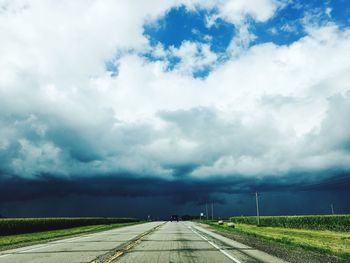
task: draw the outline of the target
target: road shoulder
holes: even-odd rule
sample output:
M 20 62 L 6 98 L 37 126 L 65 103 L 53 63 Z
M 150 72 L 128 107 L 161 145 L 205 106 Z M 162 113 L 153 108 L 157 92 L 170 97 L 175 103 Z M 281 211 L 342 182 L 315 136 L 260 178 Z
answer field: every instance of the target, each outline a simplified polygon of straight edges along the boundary
M 193 225 L 197 228 L 196 229 L 205 234 L 210 236 L 215 239 L 227 245 L 252 258 L 260 262 L 267 263 L 286 263 L 287 261 L 265 252 L 257 249 L 253 247 L 249 246 L 227 237 L 218 232 L 214 232 L 213 229 L 207 228 L 206 225 L 200 224 L 197 224 L 199 223 Z
M 263 251 L 269 254 L 282 259 L 288 262 L 295 263 L 305 262 L 312 263 L 344 263 L 348 262 L 348 261 L 332 256 L 327 255 L 313 251 L 307 250 L 300 247 L 291 246 L 287 244 L 283 244 L 270 240 L 268 240 L 243 233 L 229 231 L 219 226 L 214 226 L 206 224 L 198 224 L 205 229 L 206 229 L 223 236 L 241 243 L 254 248 L 258 250 Z

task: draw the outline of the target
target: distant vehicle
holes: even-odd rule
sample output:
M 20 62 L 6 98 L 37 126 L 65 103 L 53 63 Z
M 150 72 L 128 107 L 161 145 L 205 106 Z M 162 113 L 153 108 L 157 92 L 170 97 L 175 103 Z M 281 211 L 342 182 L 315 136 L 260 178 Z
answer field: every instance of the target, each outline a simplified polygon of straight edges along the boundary
M 178 223 L 179 219 L 177 215 L 172 215 L 170 219 L 171 223 L 173 221 L 177 221 Z

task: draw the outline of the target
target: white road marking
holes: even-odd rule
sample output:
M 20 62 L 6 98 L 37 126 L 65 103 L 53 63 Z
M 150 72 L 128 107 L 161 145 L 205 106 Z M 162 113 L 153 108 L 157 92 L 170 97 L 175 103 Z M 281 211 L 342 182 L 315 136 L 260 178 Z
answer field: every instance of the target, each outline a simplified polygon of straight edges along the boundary
M 211 245 L 215 248 L 217 249 L 226 256 L 234 262 L 239 263 L 243 263 L 241 262 L 237 259 L 235 258 L 224 250 L 222 249 L 214 243 L 209 240 L 204 236 L 199 233 L 192 228 L 193 227 L 188 226 L 189 229 L 194 233 L 200 237 L 205 240 Z

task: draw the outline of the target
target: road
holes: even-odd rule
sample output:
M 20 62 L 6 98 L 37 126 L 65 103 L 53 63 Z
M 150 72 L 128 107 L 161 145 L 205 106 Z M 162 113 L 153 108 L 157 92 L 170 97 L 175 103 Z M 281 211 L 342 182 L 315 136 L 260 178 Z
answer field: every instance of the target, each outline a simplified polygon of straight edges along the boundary
M 143 224 L 125 227 L 102 232 L 84 235 L 78 237 L 63 239 L 42 244 L 4 251 L 0 252 L 0 263 L 17 263 L 21 262 L 32 263 L 56 263 L 109 262 L 132 263 L 136 262 L 155 263 L 195 262 L 208 263 L 249 263 L 258 262 L 281 263 L 284 261 L 216 234 L 192 222 L 152 222 Z

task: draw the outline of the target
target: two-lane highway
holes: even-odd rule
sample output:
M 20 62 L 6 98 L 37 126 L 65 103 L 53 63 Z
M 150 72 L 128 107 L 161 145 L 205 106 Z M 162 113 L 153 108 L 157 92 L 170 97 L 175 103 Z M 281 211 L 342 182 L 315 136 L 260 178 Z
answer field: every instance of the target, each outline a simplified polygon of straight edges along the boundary
M 144 237 L 138 245 L 129 250 L 118 258 L 112 262 L 129 263 L 133 262 L 156 263 L 173 263 L 177 262 L 206 263 L 251 263 L 258 262 L 279 263 L 286 262 L 277 258 L 219 235 L 205 229 L 191 222 L 168 222 L 149 235 Z
M 147 237 L 145 237 L 139 245 L 129 251 L 116 262 L 124 263 L 139 262 L 151 263 L 172 262 L 190 262 L 213 263 L 250 262 L 258 262 L 235 250 L 229 251 L 229 255 L 226 255 L 219 250 L 215 243 L 213 243 L 197 231 L 192 225 L 181 222 L 169 222 Z
M 92 262 L 106 262 L 135 263 L 139 262 L 152 263 L 173 263 L 177 262 L 230 263 L 264 262 L 279 263 L 284 261 L 211 232 L 194 223 L 188 222 L 153 222 L 149 223 L 126 227 L 103 232 L 85 235 L 78 237 L 65 239 L 44 244 L 5 251 L 0 252 L 0 263 L 6 262 L 11 263 L 26 262 L 30 263 L 57 262 L 61 263 Z

